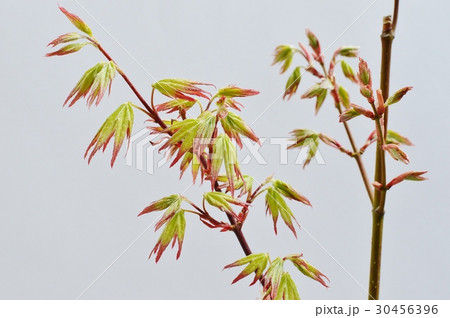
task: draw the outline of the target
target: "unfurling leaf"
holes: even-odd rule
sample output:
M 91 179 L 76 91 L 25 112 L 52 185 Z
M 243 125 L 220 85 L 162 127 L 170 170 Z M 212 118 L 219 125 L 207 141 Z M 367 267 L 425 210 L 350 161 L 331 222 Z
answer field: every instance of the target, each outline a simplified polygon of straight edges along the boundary
M 219 174 L 222 164 L 224 165 L 227 178 L 231 194 L 234 195 L 234 185 L 235 179 L 242 178 L 242 175 L 240 170 L 235 146 L 227 135 L 221 134 L 214 140 L 212 157 L 211 160 L 211 167 L 210 171 L 212 180 L 211 184 L 212 188 Z
M 232 282 L 233 284 L 245 277 L 255 272 L 254 280 L 250 284 L 250 286 L 253 285 L 262 277 L 263 273 L 267 266 L 270 260 L 268 253 L 260 253 L 258 254 L 251 254 L 241 259 L 230 264 L 225 266 L 224 269 L 227 269 L 233 267 L 240 266 L 248 264 L 244 269 Z
M 409 162 L 409 159 L 405 152 L 403 152 L 397 144 L 386 144 L 382 146 L 384 150 L 388 151 L 388 152 L 394 160 L 399 160 L 406 164 L 410 163 Z
M 283 98 L 284 99 L 287 97 L 288 100 L 295 94 L 299 86 L 301 79 L 301 72 L 300 67 L 296 67 L 292 73 L 289 77 L 287 81 Z
M 87 105 L 90 107 L 95 101 L 95 105 L 98 105 L 103 97 L 107 89 L 110 91 L 111 87 L 112 81 L 116 74 L 116 66 L 114 62 L 110 61 L 111 62 L 101 62 L 96 65 L 84 73 L 82 77 L 70 93 L 64 103 L 65 106 L 71 98 L 72 100 L 69 105 L 69 107 L 73 106 L 81 97 L 87 98 Z
M 340 55 L 346 57 L 357 57 L 359 53 L 359 47 L 353 46 L 341 46 L 336 52 Z
M 78 51 L 82 49 L 85 45 L 90 44 L 92 44 L 89 42 L 85 42 L 87 43 L 72 43 L 65 46 L 56 51 L 49 53 L 48 52 L 45 56 L 47 57 L 54 56 L 60 56 L 70 54 Z M 77 33 L 67 33 L 60 36 L 48 44 L 48 46 L 54 47 L 60 44 L 72 42 L 82 38 L 87 38 Z
M 158 241 L 153 249 L 150 254 L 149 259 L 153 253 L 156 253 L 156 257 L 155 261 L 158 262 L 163 253 L 172 240 L 172 249 L 177 242 L 178 244 L 178 249 L 176 258 L 178 259 L 181 253 L 182 247 L 185 231 L 186 223 L 183 210 L 180 210 L 173 215 L 168 222 L 165 227 Z
M 241 117 L 232 112 L 227 112 L 227 114 L 222 118 L 220 120 L 225 133 L 231 138 L 235 139 L 239 147 L 242 148 L 242 143 L 241 139 L 239 135 L 243 135 L 256 142 L 260 143 L 259 139 L 254 132 Z
M 281 278 L 279 285 L 277 294 L 275 298 L 275 300 L 300 300 L 300 297 L 296 286 L 289 273 L 285 272 L 284 272 Z
M 359 69 L 358 78 L 359 80 L 361 85 L 371 87 L 372 85 L 371 71 L 370 70 L 366 61 L 361 58 L 359 58 Z
M 345 122 L 350 120 L 356 117 L 361 115 L 358 111 L 353 108 L 348 108 L 350 109 L 347 109 L 343 112 L 342 113 L 339 117 L 339 122 Z
M 59 7 L 59 8 L 65 15 L 70 21 L 73 25 L 81 31 L 89 35 L 90 36 L 92 36 L 92 32 L 88 25 L 80 18 L 76 15 L 67 11 L 66 9 L 60 6 Z
M 235 214 L 230 204 L 231 204 L 243 207 L 248 206 L 248 204 L 234 198 L 228 194 L 221 192 L 206 192 L 203 196 L 206 201 L 211 205 L 220 209 L 221 210 L 231 214 L 236 215 Z
M 269 213 L 272 217 L 274 225 L 274 230 L 277 235 L 277 222 L 280 214 L 285 223 L 292 232 L 296 237 L 296 232 L 293 224 L 293 220 L 298 224 L 292 212 L 288 206 L 283 198 L 282 194 L 274 187 L 268 188 L 265 198 L 266 213 Z
M 304 99 L 307 98 L 312 98 L 317 97 L 316 101 L 315 110 L 316 116 L 319 111 L 327 95 L 328 90 L 333 88 L 333 86 L 331 82 L 327 79 L 326 79 L 321 82 L 315 84 L 306 91 L 306 92 L 300 97 Z
M 195 182 L 201 165 L 199 160 L 198 157 L 193 155 L 192 152 L 186 152 L 180 164 L 180 168 L 181 172 L 180 177 L 181 178 L 184 173 L 191 163 L 191 171 L 193 179 L 193 182 Z M 203 168 L 201 171 L 201 180 L 203 180 Z
M 210 145 L 212 136 L 214 132 L 216 121 L 216 116 L 209 111 L 205 111 L 199 115 L 199 117 L 195 119 L 191 118 L 180 121 L 175 121 L 165 129 L 165 132 L 169 132 L 173 135 L 161 146 L 160 150 L 169 149 L 169 154 L 173 155 L 176 151 L 176 155 L 170 166 L 175 165 L 178 161 L 186 152 L 191 151 L 200 161 L 200 157 L 203 153 L 206 147 Z
M 254 178 L 248 175 L 243 175 L 242 178 L 237 179 L 235 182 L 234 187 L 235 185 L 235 190 L 241 190 L 238 196 L 239 197 L 243 196 L 244 194 L 251 193 L 253 184 Z
M 314 54 L 313 54 L 315 59 L 320 62 L 323 62 L 321 54 L 321 51 L 320 44 L 316 36 L 308 29 L 306 29 L 306 34 L 309 41 L 309 44 L 310 46 L 313 50 Z
M 188 95 L 198 96 L 205 98 L 209 100 L 211 94 L 208 92 L 196 86 L 199 85 L 213 85 L 210 84 L 193 81 L 182 79 L 164 79 L 159 81 L 152 84 L 152 87 L 157 90 L 162 94 L 168 97 L 176 99 L 181 99 L 191 101 L 195 101 L 195 99 Z
M 190 109 L 196 102 L 182 99 L 174 99 L 167 102 L 155 106 L 156 111 L 165 111 L 168 113 L 172 113 L 177 111 L 181 113 L 186 113 L 186 111 Z
M 305 99 L 308 98 L 312 98 L 316 97 L 320 95 L 324 89 L 320 87 L 320 85 L 319 83 L 315 83 L 315 84 L 305 91 L 301 98 Z
M 273 187 L 285 197 L 289 199 L 297 201 L 309 206 L 311 206 L 310 202 L 306 197 L 302 195 L 290 185 L 280 180 L 272 180 Z
M 353 70 L 349 64 L 343 60 L 341 62 L 342 73 L 343 71 L 344 76 L 350 80 L 355 83 L 357 82 L 357 78 Z
M 255 90 L 251 89 L 244 89 L 234 86 L 229 86 L 225 87 L 218 90 L 216 94 L 217 96 L 230 98 L 251 96 L 259 94 L 259 92 Z
M 386 185 L 387 189 L 389 189 L 393 186 L 405 180 L 414 181 L 423 181 L 428 179 L 424 177 L 423 178 L 423 174 L 427 173 L 427 171 L 408 171 L 398 176 L 393 179 Z
M 394 131 L 388 129 L 386 137 L 386 142 L 389 144 L 393 143 L 394 144 L 402 144 L 410 146 L 413 146 L 412 142 L 407 138 Z
M 178 210 L 180 206 L 182 200 L 182 196 L 175 194 L 177 195 L 172 195 L 165 197 L 153 202 L 142 211 L 138 216 L 156 211 L 161 211 L 171 207 L 171 210 Z M 173 208 L 176 207 L 178 208 Z
M 307 129 L 297 129 L 290 132 L 294 137 L 294 144 L 290 145 L 287 149 L 306 147 L 308 147 L 307 156 L 303 165 L 303 169 L 307 166 L 315 155 L 317 151 L 319 144 L 319 133 L 315 131 Z
M 377 112 L 379 116 L 383 115 L 385 111 L 385 106 L 384 101 L 383 94 L 380 88 L 376 90 L 377 102 Z
M 177 212 L 181 211 L 180 207 L 183 200 L 183 197 L 179 195 L 170 195 L 172 196 L 165 197 L 159 200 L 153 202 L 141 212 L 138 216 L 156 211 L 166 210 L 163 215 L 160 219 L 155 225 L 155 231 L 156 231 L 171 219 L 175 214 Z
M 272 300 L 276 298 L 284 271 L 283 268 L 284 261 L 279 257 L 274 260 L 271 263 L 264 276 L 265 280 L 265 284 L 263 287 L 264 296 L 263 299 L 268 300 Z
M 90 162 L 92 158 L 99 149 L 103 148 L 103 152 L 114 135 L 114 145 L 111 162 L 111 167 L 113 166 L 116 158 L 125 138 L 127 138 L 129 144 L 134 120 L 133 103 L 128 102 L 123 104 L 113 113 L 107 118 L 88 147 L 85 154 L 85 159 L 91 149 L 91 153 L 87 161 Z
M 291 64 L 293 57 L 294 53 L 298 50 L 296 48 L 290 45 L 280 45 L 275 48 L 275 50 L 274 59 L 272 65 L 279 63 L 282 64 L 280 72 L 281 74 L 285 72 L 289 67 Z
M 350 101 L 348 92 L 341 86 L 340 85 L 338 90 L 339 98 L 343 106 L 347 109 L 348 109 L 350 105 Z
M 315 114 L 317 115 L 327 95 L 327 90 L 322 90 L 321 94 L 318 96 L 317 96 L 315 108 Z
M 394 104 L 400 101 L 407 92 L 413 88 L 410 85 L 409 87 L 405 87 L 401 89 L 396 92 L 386 100 L 386 104 L 385 102 L 386 107 L 390 105 Z
M 69 54 L 74 53 L 80 50 L 89 43 L 85 42 L 87 43 L 73 43 L 66 45 L 58 50 L 50 53 L 48 53 L 45 55 L 46 57 L 57 56 L 61 56 Z
M 300 272 L 306 276 L 311 278 L 326 287 L 329 287 L 325 281 L 324 278 L 329 281 L 328 277 L 327 277 L 322 273 L 307 262 L 306 261 L 302 259 L 303 254 L 291 254 L 293 255 L 289 255 L 284 258 L 286 260 L 290 260 Z
M 216 125 L 216 116 L 208 111 L 204 111 L 198 118 L 198 123 L 196 135 L 194 139 L 192 149 L 193 147 L 193 154 L 199 158 L 203 153 L 206 147 L 208 147 L 211 143 L 212 138 Z
M 373 119 L 375 118 L 375 114 L 370 110 L 366 109 L 363 107 L 353 103 L 349 106 L 350 108 L 344 111 L 340 116 L 340 122 L 344 122 L 349 120 L 360 115 L 362 115 L 368 118 Z

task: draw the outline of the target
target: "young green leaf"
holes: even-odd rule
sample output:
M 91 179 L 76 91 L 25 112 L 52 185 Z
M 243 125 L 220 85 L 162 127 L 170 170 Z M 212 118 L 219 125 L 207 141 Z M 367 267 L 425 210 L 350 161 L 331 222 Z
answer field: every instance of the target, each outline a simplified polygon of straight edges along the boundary
M 406 164 L 410 163 L 409 162 L 409 159 L 405 152 L 403 152 L 397 144 L 386 144 L 382 146 L 384 150 L 388 151 L 388 152 L 394 160 L 399 160 Z
M 56 46 L 63 43 L 66 43 L 78 40 L 85 37 L 75 32 L 71 32 L 73 33 L 68 33 L 61 35 L 57 38 L 48 44 L 47 46 L 55 47 Z
M 216 126 L 216 116 L 208 111 L 204 111 L 206 112 L 201 113 L 197 119 L 198 123 L 197 130 L 192 146 L 193 150 L 193 154 L 199 157 L 204 152 L 205 148 L 211 144 L 211 140 Z
M 191 171 L 193 179 L 193 182 L 195 182 L 197 178 L 198 173 L 200 169 L 201 164 L 200 163 L 198 157 L 193 155 L 192 152 L 186 152 L 180 165 L 181 175 L 180 173 L 180 178 L 182 177 L 184 173 L 191 164 Z M 203 180 L 203 169 L 201 169 L 201 180 Z
M 248 206 L 248 204 L 240 201 L 234 198 L 228 194 L 221 192 L 207 192 L 203 194 L 204 199 L 211 205 L 220 209 L 221 210 L 231 214 L 235 214 L 230 204 L 231 204 L 243 207 Z
M 412 142 L 407 138 L 394 131 L 390 130 L 388 130 L 386 136 L 386 142 L 389 144 L 393 143 L 394 144 L 402 144 L 410 146 L 413 146 Z
M 59 8 L 65 15 L 76 28 L 90 36 L 92 36 L 92 32 L 88 25 L 80 18 L 76 15 L 67 11 L 66 9 L 60 6 L 59 7 Z
M 261 253 L 257 254 L 251 254 L 241 259 L 230 264 L 225 266 L 224 269 L 227 269 L 232 267 L 241 266 L 247 264 L 243 271 L 232 281 L 232 285 L 243 278 L 253 273 L 255 274 L 254 280 L 250 284 L 250 286 L 255 284 L 262 276 L 265 269 L 270 261 L 269 254 L 267 253 Z
M 228 112 L 224 117 L 220 119 L 220 121 L 225 133 L 231 138 L 235 139 L 239 147 L 242 148 L 242 143 L 241 139 L 239 135 L 243 135 L 256 142 L 260 143 L 259 139 L 254 132 L 241 117 L 232 112 Z
M 353 70 L 349 64 L 343 60 L 341 62 L 342 73 L 343 71 L 344 76 L 350 80 L 355 83 L 357 83 L 357 78 Z
M 300 272 L 306 276 L 311 278 L 326 287 L 329 287 L 325 281 L 324 279 L 329 280 L 326 276 L 314 267 L 304 260 L 302 258 L 303 254 L 291 254 L 293 255 L 289 255 L 284 258 L 286 260 L 290 260 Z
M 344 111 L 340 116 L 340 122 L 344 122 L 349 120 L 360 115 L 362 115 L 370 119 L 374 119 L 375 115 L 372 111 L 365 108 L 356 104 L 351 103 L 353 104 L 350 104 L 350 108 Z
M 305 92 L 301 97 L 303 99 L 317 98 L 316 101 L 315 110 L 316 116 L 319 111 L 327 95 L 328 90 L 333 88 L 333 86 L 331 82 L 327 79 L 326 79 L 321 82 L 315 84 L 306 91 Z
M 290 145 L 288 149 L 304 147 L 308 147 L 307 156 L 303 165 L 303 169 L 307 166 L 315 155 L 317 151 L 319 144 L 319 133 L 312 130 L 306 129 L 297 129 L 290 132 L 294 137 L 294 144 Z
M 192 148 L 195 137 L 197 133 L 199 122 L 197 119 L 190 118 L 180 121 L 175 121 L 164 130 L 164 132 L 171 132 L 172 136 L 161 146 L 160 150 L 163 150 L 167 148 L 177 150 L 178 152 L 175 159 L 170 166 L 172 166 L 188 151 Z M 178 146 L 179 142 L 181 145 Z
M 165 197 L 162 198 L 156 201 L 154 201 L 141 212 L 140 212 L 138 216 L 156 211 L 161 211 L 166 209 L 170 207 L 174 207 L 177 206 L 178 208 L 172 210 L 177 210 L 180 206 L 182 199 L 181 195 L 175 194 L 177 195 L 172 195 Z
M 300 300 L 300 297 L 296 286 L 289 273 L 285 272 L 284 272 L 281 278 L 276 296 L 274 299 L 277 300 Z
M 254 178 L 248 175 L 243 175 L 242 178 L 236 179 L 234 183 L 235 190 L 241 190 L 238 196 L 239 197 L 243 196 L 243 195 L 251 192 L 253 190 L 252 189 Z M 227 189 L 228 191 L 230 190 L 228 189 Z
M 345 122 L 350 120 L 361 115 L 358 111 L 353 108 L 349 108 L 344 111 L 343 111 L 339 117 L 339 122 Z
M 208 92 L 196 86 L 199 85 L 213 85 L 210 84 L 193 81 L 182 79 L 164 79 L 159 81 L 152 84 L 152 87 L 159 91 L 162 94 L 168 97 L 175 99 L 181 99 L 190 101 L 194 101 L 196 100 L 190 96 L 191 95 L 205 98 L 209 100 L 211 94 Z
M 397 91 L 391 96 L 386 100 L 385 105 L 386 107 L 390 105 L 394 104 L 400 101 L 407 92 L 413 88 L 410 85 L 409 87 L 405 87 Z
M 87 104 L 89 108 L 95 101 L 95 105 L 98 105 L 103 97 L 107 89 L 110 91 L 113 80 L 116 74 L 116 66 L 114 62 L 110 61 L 108 62 L 100 62 L 86 72 L 72 90 L 64 103 L 65 106 L 71 98 L 72 100 L 69 105 L 69 107 L 73 106 L 81 97 L 87 98 Z
M 169 149 L 170 157 L 175 153 L 177 154 L 171 164 L 171 167 L 177 163 L 180 158 L 184 156 L 186 152 L 190 151 L 199 158 L 202 154 L 206 147 L 210 145 L 216 122 L 216 116 L 209 111 L 205 111 L 199 115 L 199 117 L 195 119 L 191 118 L 185 119 L 181 121 L 175 121 L 164 130 L 166 132 L 171 132 L 172 136 L 161 146 L 160 150 Z
M 165 250 L 172 240 L 172 249 L 177 242 L 178 244 L 178 249 L 176 257 L 178 259 L 181 253 L 185 232 L 186 223 L 183 210 L 180 210 L 173 215 L 170 220 L 166 225 L 158 241 L 148 257 L 150 258 L 154 252 L 156 256 L 155 262 L 157 263 Z
M 226 87 L 225 87 L 218 90 L 216 94 L 217 96 L 222 97 L 232 98 L 239 97 L 244 97 L 251 96 L 259 94 L 259 92 L 255 90 L 251 89 L 245 89 L 234 86 L 235 85 L 231 85 Z
M 295 229 L 293 225 L 293 220 L 298 224 L 298 223 L 290 209 L 283 198 L 282 194 L 274 187 L 268 188 L 265 198 L 266 212 L 273 216 L 272 217 L 274 225 L 274 230 L 277 235 L 277 226 L 278 216 L 280 215 L 289 229 L 293 232 L 294 236 L 297 236 Z
M 282 99 L 286 99 L 286 96 L 288 100 L 295 94 L 299 86 L 301 79 L 301 72 L 300 67 L 296 67 L 292 73 L 289 77 L 287 82 L 286 84 L 285 91 Z
M 338 90 L 339 98 L 343 106 L 347 109 L 348 109 L 350 105 L 350 101 L 348 92 L 341 86 L 340 85 Z
M 129 144 L 134 120 L 133 104 L 129 102 L 123 104 L 114 112 L 108 117 L 99 130 L 85 152 L 85 159 L 91 149 L 91 153 L 88 160 L 88 164 L 97 151 L 102 148 L 105 150 L 110 140 L 114 135 L 114 145 L 111 162 L 111 167 L 113 166 L 116 158 L 126 136 L 128 142 Z
M 337 51 L 339 55 L 346 57 L 357 57 L 359 53 L 359 47 L 353 46 L 341 46 Z
M 316 36 L 308 29 L 306 29 L 306 34 L 309 41 L 309 44 L 310 46 L 313 50 L 314 54 L 313 54 L 315 59 L 320 62 L 323 62 L 321 54 L 321 51 L 320 44 Z
M 283 181 L 279 180 L 272 180 L 272 183 L 273 187 L 285 197 L 289 199 L 297 201 L 309 206 L 311 206 L 310 202 L 306 197 L 302 195 L 291 186 Z
M 274 59 L 272 65 L 277 64 L 277 63 L 282 64 L 280 72 L 281 74 L 285 72 L 289 67 L 291 65 L 294 53 L 297 51 L 296 48 L 290 45 L 280 45 L 275 48 L 275 50 Z
M 263 299 L 267 299 L 271 300 L 276 298 L 283 274 L 284 272 L 283 267 L 284 261 L 279 257 L 274 260 L 271 263 L 264 276 L 265 280 L 265 284 L 263 287 L 264 296 Z
M 240 170 L 235 146 L 227 135 L 221 134 L 214 140 L 212 157 L 211 158 L 211 166 L 210 173 L 212 182 L 211 183 L 212 187 L 213 187 L 218 176 L 223 163 L 225 169 L 226 175 L 228 179 L 228 182 L 231 194 L 234 195 L 234 180 L 238 178 L 243 178 Z
M 163 215 L 155 225 L 155 232 L 160 228 L 172 218 L 175 214 L 181 210 L 181 204 L 183 200 L 183 197 L 179 195 L 170 195 L 172 196 L 165 197 L 157 201 L 152 202 L 149 206 L 144 209 L 138 216 L 149 213 L 155 211 L 160 211 L 165 209 L 166 210 Z
M 172 113 L 177 111 L 185 114 L 187 110 L 188 110 L 197 102 L 181 99 L 173 99 L 169 101 L 155 106 L 156 111 L 164 111 L 168 113 Z
M 366 61 L 361 58 L 359 58 L 359 71 L 357 75 L 361 85 L 371 87 L 372 85 L 371 71 L 370 70 Z
M 85 42 L 87 43 L 73 43 L 66 45 L 58 50 L 50 53 L 48 53 L 45 55 L 46 57 L 57 56 L 61 56 L 69 54 L 74 53 L 80 50 L 89 43 Z
M 317 96 L 315 107 L 315 114 L 317 115 L 327 95 L 327 90 L 322 90 L 320 94 L 320 95 Z

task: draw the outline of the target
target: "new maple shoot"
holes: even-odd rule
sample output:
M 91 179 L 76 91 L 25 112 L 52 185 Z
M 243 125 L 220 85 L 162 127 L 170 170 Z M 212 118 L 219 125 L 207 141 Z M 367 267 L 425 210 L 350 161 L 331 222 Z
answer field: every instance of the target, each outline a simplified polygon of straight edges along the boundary
M 236 145 L 242 149 L 242 137 L 246 137 L 259 144 L 259 138 L 250 127 L 236 112 L 244 107 L 238 99 L 260 94 L 255 90 L 230 85 L 211 92 L 206 89 L 215 86 L 207 83 L 182 79 L 164 79 L 151 84 L 151 101 L 146 101 L 125 74 L 93 35 L 88 25 L 78 16 L 61 7 L 59 8 L 81 33 L 72 32 L 59 36 L 48 45 L 53 47 L 64 45 L 46 56 L 61 56 L 74 53 L 89 45 L 97 49 L 106 59 L 85 72 L 64 103 L 71 107 L 81 99 L 85 99 L 88 107 L 94 104 L 98 106 L 108 92 L 117 73 L 123 78 L 141 104 L 130 102 L 123 103 L 105 121 L 86 150 L 89 163 L 99 150 L 105 151 L 110 140 L 114 137 L 114 143 L 111 166 L 115 163 L 117 155 L 125 140 L 129 144 L 134 124 L 134 108 L 147 115 L 149 133 L 159 136 L 159 151 L 165 151 L 172 160 L 171 167 L 180 162 L 180 177 L 190 168 L 193 181 L 208 182 L 211 190 L 205 193 L 198 204 L 180 194 L 172 194 L 151 203 L 138 215 L 164 211 L 155 226 L 155 231 L 161 230 L 161 234 L 150 254 L 158 262 L 169 245 L 178 245 L 177 259 L 181 254 L 186 227 L 186 215 L 190 214 L 196 217 L 209 228 L 218 229 L 222 232 L 233 231 L 246 256 L 224 268 L 249 264 L 233 283 L 254 272 L 253 284 L 260 280 L 264 299 L 300 299 L 297 288 L 289 273 L 285 271 L 283 266 L 286 260 L 291 261 L 300 273 L 326 286 L 323 274 L 304 260 L 301 255 L 271 258 L 267 253 L 253 254 L 242 231 L 242 227 L 251 209 L 251 204 L 264 193 L 267 211 L 272 217 L 276 234 L 279 215 L 296 237 L 294 223 L 298 224 L 293 212 L 286 202 L 285 198 L 311 206 L 309 200 L 287 183 L 269 177 L 261 183 L 242 172 L 238 162 Z M 156 92 L 169 99 L 165 103 L 154 105 L 154 96 Z

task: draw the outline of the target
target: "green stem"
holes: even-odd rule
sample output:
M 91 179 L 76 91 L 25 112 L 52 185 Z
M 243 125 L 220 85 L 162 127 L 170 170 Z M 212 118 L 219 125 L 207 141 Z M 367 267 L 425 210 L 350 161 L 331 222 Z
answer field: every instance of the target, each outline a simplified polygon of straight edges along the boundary
M 375 192 L 372 210 L 373 221 L 372 228 L 371 255 L 369 280 L 368 300 L 379 300 L 380 284 L 381 262 L 382 249 L 383 225 L 385 211 L 386 193 L 385 187 L 386 183 L 386 176 L 385 153 L 382 147 L 384 140 L 379 140 L 377 144 L 375 170 L 375 181 L 382 185 L 382 189 Z M 398 16 L 399 0 L 395 0 L 393 23 L 390 16 L 383 17 L 383 30 L 381 35 L 382 51 L 381 64 L 380 85 L 385 101 L 388 97 L 389 93 L 390 71 L 392 44 L 394 37 L 395 28 Z M 386 134 L 388 121 L 388 112 L 387 109 L 384 115 L 384 127 L 382 129 L 378 118 L 377 125 L 377 129 L 382 136 Z

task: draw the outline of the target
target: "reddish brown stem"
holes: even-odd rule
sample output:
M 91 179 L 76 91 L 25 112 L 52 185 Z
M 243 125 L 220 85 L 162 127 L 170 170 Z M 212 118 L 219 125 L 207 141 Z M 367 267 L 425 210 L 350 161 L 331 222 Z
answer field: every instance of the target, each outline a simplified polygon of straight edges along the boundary
M 233 228 L 233 232 L 235 235 L 243 251 L 246 256 L 251 255 L 252 253 L 251 249 L 242 231 L 242 223 L 237 223 L 237 222 L 231 215 L 227 213 L 227 217 L 229 221 Z M 217 181 L 216 182 L 214 186 L 216 192 L 221 192 L 221 190 Z M 266 285 L 265 284 L 265 281 L 262 275 L 259 279 L 259 280 L 262 286 Z
M 118 73 L 119 73 L 139 100 L 149 113 L 154 121 L 164 129 L 168 127 L 166 125 L 159 116 L 157 112 L 149 105 L 126 75 L 119 67 L 115 61 L 112 58 L 104 49 L 101 45 L 101 44 L 95 41 L 93 41 L 93 42 L 102 54 L 110 61 L 114 62 L 117 68 Z

